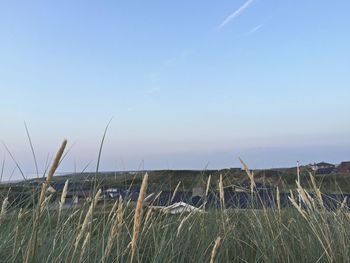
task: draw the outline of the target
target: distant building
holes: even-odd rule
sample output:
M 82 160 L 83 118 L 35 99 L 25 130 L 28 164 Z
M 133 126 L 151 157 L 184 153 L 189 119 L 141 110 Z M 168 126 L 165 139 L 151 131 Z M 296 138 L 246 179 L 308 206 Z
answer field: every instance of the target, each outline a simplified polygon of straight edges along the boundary
M 323 174 L 330 174 L 335 172 L 336 165 L 324 162 L 319 162 L 321 163 L 316 163 L 309 165 L 313 171 L 314 171 L 316 175 Z
M 342 162 L 337 168 L 337 172 L 340 173 L 350 173 L 350 161 L 346 161 L 348 162 Z

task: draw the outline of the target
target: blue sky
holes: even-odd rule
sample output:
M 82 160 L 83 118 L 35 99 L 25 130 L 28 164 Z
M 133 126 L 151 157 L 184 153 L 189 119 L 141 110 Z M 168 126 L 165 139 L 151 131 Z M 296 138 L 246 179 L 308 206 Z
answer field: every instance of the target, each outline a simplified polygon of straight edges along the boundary
M 39 162 L 40 169 L 44 167 L 47 154 L 53 154 L 62 138 L 68 138 L 74 146 L 61 167 L 62 171 L 81 170 L 89 161 L 93 171 L 102 133 L 109 119 L 113 117 L 106 141 L 101 165 L 104 170 L 172 168 L 218 168 L 238 166 L 237 157 L 241 156 L 253 167 L 271 167 L 293 165 L 297 159 L 304 163 L 325 160 L 336 162 L 350 158 L 350 125 L 348 121 L 350 90 L 350 30 L 350 1 L 307 1 L 237 0 L 230 1 L 2 1 L 0 9 L 0 119 L 1 123 L 0 138 L 7 145 L 27 174 L 35 171 L 23 123 L 27 122 Z M 6 161 L 5 171 L 7 176 L 15 166 L 3 147 L 0 151 Z

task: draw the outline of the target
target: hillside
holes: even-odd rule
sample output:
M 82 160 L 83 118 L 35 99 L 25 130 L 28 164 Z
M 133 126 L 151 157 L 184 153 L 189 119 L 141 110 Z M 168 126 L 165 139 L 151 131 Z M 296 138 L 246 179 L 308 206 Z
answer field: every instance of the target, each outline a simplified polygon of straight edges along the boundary
M 221 174 L 225 187 L 238 186 L 249 182 L 248 177 L 243 169 L 237 168 L 214 170 L 206 170 L 202 171 L 194 170 L 165 170 L 147 171 L 149 175 L 149 189 L 155 191 L 174 190 L 181 181 L 180 189 L 185 191 L 192 190 L 193 187 L 206 187 L 209 176 L 211 176 L 211 189 L 217 189 L 217 183 Z M 121 188 L 126 189 L 131 187 L 138 188 L 141 183 L 142 177 L 146 171 L 137 171 L 139 172 L 99 172 L 96 176 L 96 173 L 78 173 L 61 176 L 55 176 L 53 180 L 54 185 L 62 185 L 68 179 L 81 190 L 88 189 L 95 185 L 105 189 L 108 188 Z M 287 168 L 260 170 L 254 170 L 255 183 L 273 188 L 278 187 L 282 191 L 288 191 L 295 188 L 296 174 L 296 167 Z M 333 174 L 315 175 L 316 181 L 321 187 L 322 192 L 327 193 L 350 193 L 350 174 L 331 173 Z M 306 167 L 301 167 L 301 184 L 306 188 L 310 187 L 309 176 L 309 169 Z M 30 185 L 35 185 L 40 183 L 42 179 L 34 179 L 10 185 L 12 189 L 16 189 Z M 7 188 L 8 186 L 2 184 L 2 188 Z

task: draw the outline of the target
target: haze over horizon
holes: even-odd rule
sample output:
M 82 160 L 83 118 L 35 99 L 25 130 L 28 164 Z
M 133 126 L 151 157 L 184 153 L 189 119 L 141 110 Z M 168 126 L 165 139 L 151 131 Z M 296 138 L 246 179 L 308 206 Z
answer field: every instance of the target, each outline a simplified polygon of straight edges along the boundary
M 73 146 L 59 171 L 81 171 L 89 163 L 88 170 L 94 171 L 103 130 L 113 116 L 102 152 L 101 170 L 174 169 L 207 169 L 239 167 L 238 157 L 242 157 L 251 168 L 265 168 L 294 166 L 297 159 L 303 164 L 321 161 L 338 162 L 350 160 L 350 124 L 348 120 L 350 91 L 350 18 L 348 14 L 350 2 L 345 0 L 334 2 L 323 0 L 317 2 L 257 0 L 217 1 L 175 1 L 120 2 L 66 1 L 55 2 L 39 1 L 7 1 L 2 3 L 0 10 L 0 60 L 1 120 L 0 139 L 5 143 L 26 174 L 34 174 L 35 168 L 23 121 L 27 123 L 39 165 L 39 170 L 43 171 L 47 160 L 54 154 L 62 139 L 66 137 Z M 5 147 L 0 147 L 0 161 L 5 159 L 4 178 L 22 178 Z

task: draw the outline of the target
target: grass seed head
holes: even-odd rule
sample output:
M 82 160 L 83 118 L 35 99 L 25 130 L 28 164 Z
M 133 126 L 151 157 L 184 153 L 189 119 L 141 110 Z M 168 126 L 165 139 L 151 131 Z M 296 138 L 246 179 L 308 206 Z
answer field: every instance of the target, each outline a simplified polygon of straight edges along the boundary
M 1 208 L 0 215 L 0 223 L 3 220 L 6 215 L 8 206 L 9 204 L 8 197 L 6 197 L 3 201 Z
M 130 262 L 132 262 L 134 258 L 136 250 L 137 245 L 137 241 L 141 223 L 142 215 L 142 208 L 143 200 L 145 196 L 148 183 L 148 174 L 146 173 L 143 179 L 140 190 L 135 210 L 134 219 L 134 225 L 132 238 L 130 243 L 131 251 L 131 258 Z

